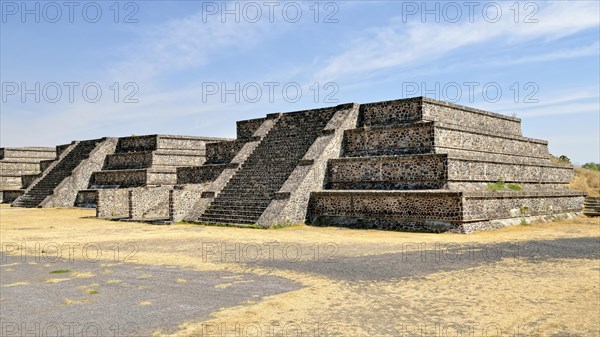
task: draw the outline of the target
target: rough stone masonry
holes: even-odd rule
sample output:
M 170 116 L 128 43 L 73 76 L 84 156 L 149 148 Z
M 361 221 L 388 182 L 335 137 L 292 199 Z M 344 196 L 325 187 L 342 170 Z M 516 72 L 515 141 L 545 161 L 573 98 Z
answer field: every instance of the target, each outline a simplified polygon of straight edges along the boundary
M 69 144 L 13 204 L 19 206 L 96 206 L 98 217 L 120 220 L 172 223 L 180 221 L 265 227 L 299 223 L 322 226 L 434 232 L 450 231 L 464 233 L 533 221 L 575 216 L 582 209 L 583 193 L 565 189 L 573 176 L 573 167 L 550 162 L 547 141 L 521 136 L 521 119 L 422 97 L 366 104 L 346 104 L 314 110 L 269 114 L 262 118 L 237 122 L 237 139 L 158 135 L 76 142 Z

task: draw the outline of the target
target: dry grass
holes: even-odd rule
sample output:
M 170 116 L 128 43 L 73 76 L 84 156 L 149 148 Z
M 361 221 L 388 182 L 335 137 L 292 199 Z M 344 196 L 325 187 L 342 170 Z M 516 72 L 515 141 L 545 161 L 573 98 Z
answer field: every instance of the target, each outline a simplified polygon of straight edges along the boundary
M 338 336 L 404 336 L 403 331 L 409 327 L 420 326 L 432 329 L 437 325 L 467 327 L 492 325 L 502 329 L 502 336 L 517 336 L 515 328 L 529 324 L 535 326 L 539 333 L 523 334 L 529 336 L 566 336 L 566 332 L 580 336 L 595 336 L 600 327 L 599 321 L 590 318 L 593 313 L 600 313 L 598 290 L 599 277 L 597 261 L 582 260 L 529 263 L 511 261 L 465 270 L 438 273 L 423 278 L 384 282 L 371 282 L 363 284 L 352 284 L 296 275 L 295 277 L 311 285 L 300 290 L 270 297 L 256 304 L 225 309 L 215 314 L 214 319 L 200 323 L 187 323 L 176 336 L 199 336 L 211 326 L 282 326 L 289 322 L 305 328 L 316 326 L 328 326 L 340 332 Z M 468 336 L 485 336 L 480 329 Z
M 600 172 L 592 170 L 581 168 L 575 168 L 575 176 L 572 182 L 568 186 L 568 188 L 585 192 L 590 196 L 600 198 Z
M 241 273 L 278 276 L 292 280 L 303 286 L 299 290 L 246 302 L 236 307 L 225 308 L 213 314 L 213 319 L 205 322 L 192 321 L 184 324 L 176 336 L 199 336 L 207 325 L 226 323 L 229 327 L 236 324 L 284 325 L 293 322 L 305 328 L 317 325 L 335 327 L 341 336 L 385 336 L 402 335 L 402 324 L 457 324 L 461 326 L 472 324 L 496 324 L 505 330 L 520 324 L 533 323 L 538 326 L 539 336 L 564 335 L 597 336 L 600 326 L 598 321 L 590 318 L 600 315 L 599 271 L 598 260 L 562 260 L 539 263 L 509 260 L 472 269 L 438 273 L 414 279 L 357 283 L 338 281 L 319 275 L 258 267 L 248 267 L 242 264 L 204 261 L 200 255 L 202 242 L 264 243 L 273 241 L 297 243 L 303 245 L 334 243 L 340 247 L 339 256 L 363 256 L 399 252 L 401 243 L 492 243 L 600 236 L 599 220 L 588 218 L 510 227 L 495 231 L 474 233 L 470 235 L 406 233 L 299 226 L 276 230 L 260 230 L 188 225 L 158 226 L 136 223 L 114 222 L 90 218 L 94 211 L 77 209 L 19 209 L 0 206 L 0 232 L 3 242 L 80 242 L 75 249 L 75 257 L 81 256 L 81 247 L 87 243 L 99 243 L 108 249 L 115 244 L 134 243 L 140 250 L 132 257 L 140 263 L 156 265 L 172 265 L 202 271 L 218 270 L 233 272 L 234 276 L 224 277 L 223 288 L 242 280 Z M 103 261 L 102 267 L 110 267 L 115 261 Z M 140 305 L 153 305 L 148 301 L 141 301 Z M 70 300 L 64 304 L 82 303 Z M 501 335 L 515 335 L 506 331 Z M 305 330 L 302 335 L 311 335 Z

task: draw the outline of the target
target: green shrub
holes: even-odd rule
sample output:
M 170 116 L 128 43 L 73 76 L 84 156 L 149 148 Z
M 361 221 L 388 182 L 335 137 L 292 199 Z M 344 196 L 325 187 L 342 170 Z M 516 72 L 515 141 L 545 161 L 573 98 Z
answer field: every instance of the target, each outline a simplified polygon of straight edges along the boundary
M 583 165 L 582 164 L 582 168 L 583 168 L 596 171 L 600 171 L 600 163 L 596 163 L 590 162 Z

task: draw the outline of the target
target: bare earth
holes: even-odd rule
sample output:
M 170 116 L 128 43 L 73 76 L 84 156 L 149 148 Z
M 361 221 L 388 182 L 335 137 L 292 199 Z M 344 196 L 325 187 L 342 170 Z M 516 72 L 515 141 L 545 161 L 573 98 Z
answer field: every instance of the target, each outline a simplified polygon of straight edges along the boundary
M 516 226 L 492 232 L 479 232 L 471 235 L 402 233 L 299 226 L 270 230 L 212 227 L 183 224 L 161 226 L 94 219 L 94 210 L 72 209 L 18 209 L 1 205 L 0 210 L 0 238 L 3 253 L 0 269 L 0 317 L 3 336 L 25 336 L 25 329 L 37 331 L 33 335 L 56 335 L 55 330 L 65 334 L 73 326 L 73 336 L 96 336 L 138 336 L 161 335 L 190 336 L 575 336 L 600 336 L 600 219 L 581 218 L 574 221 Z

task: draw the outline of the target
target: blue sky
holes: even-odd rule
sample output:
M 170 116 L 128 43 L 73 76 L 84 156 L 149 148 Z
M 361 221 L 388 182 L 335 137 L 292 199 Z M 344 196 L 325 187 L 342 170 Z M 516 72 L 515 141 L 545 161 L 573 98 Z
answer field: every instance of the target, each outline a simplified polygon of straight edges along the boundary
M 600 162 L 600 10 L 598 1 L 482 2 L 476 5 L 467 2 L 335 1 L 238 2 L 162 1 L 84 2 L 27 2 L 2 0 L 0 67 L 2 87 L 0 146 L 57 145 L 76 139 L 161 133 L 170 134 L 235 137 L 235 120 L 261 117 L 270 112 L 299 110 L 348 102 L 362 103 L 423 95 L 522 118 L 524 136 L 549 140 L 551 153 L 568 155 L 574 163 Z

